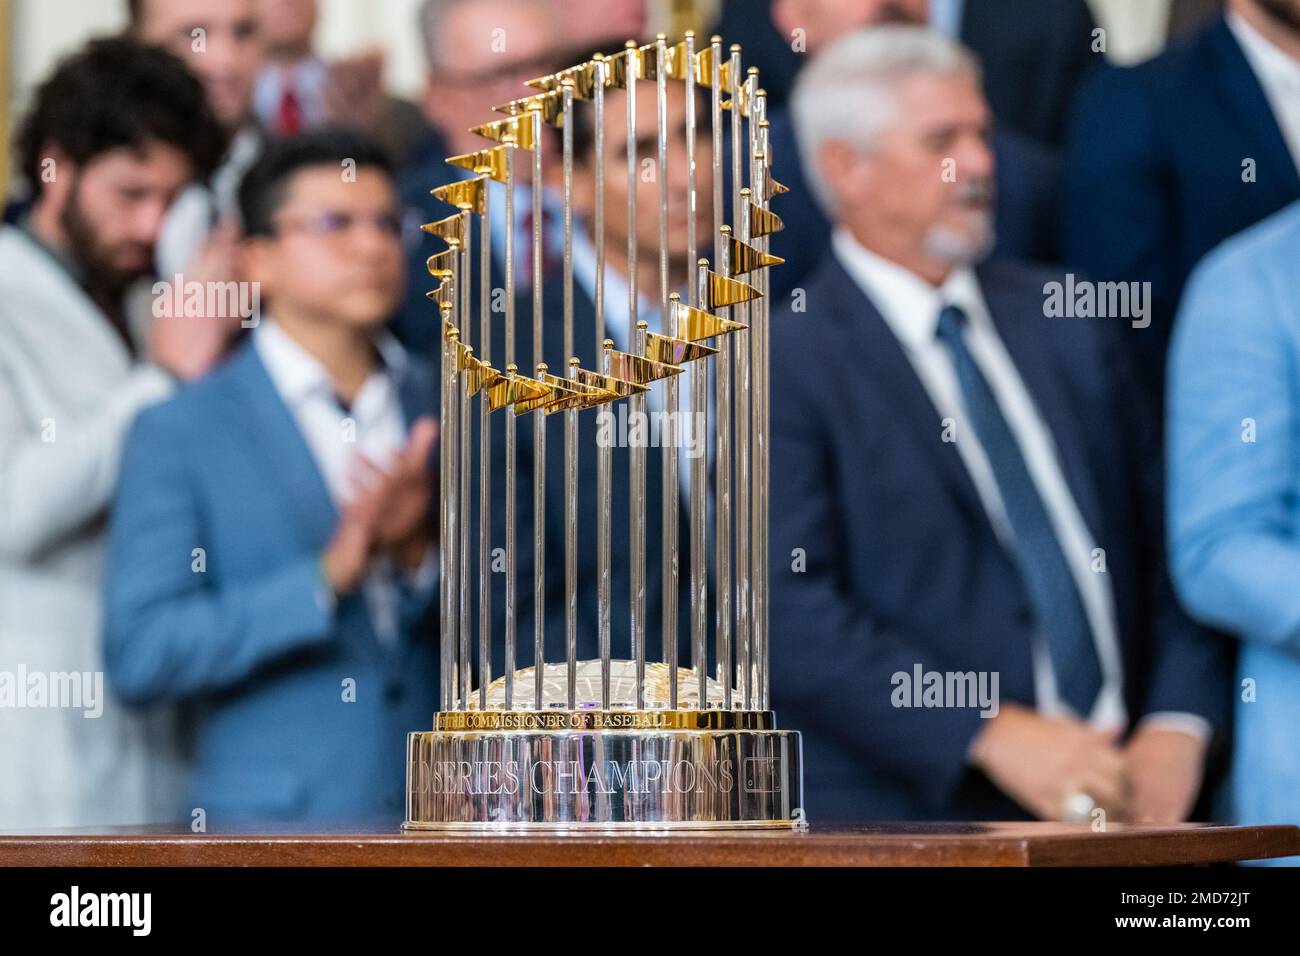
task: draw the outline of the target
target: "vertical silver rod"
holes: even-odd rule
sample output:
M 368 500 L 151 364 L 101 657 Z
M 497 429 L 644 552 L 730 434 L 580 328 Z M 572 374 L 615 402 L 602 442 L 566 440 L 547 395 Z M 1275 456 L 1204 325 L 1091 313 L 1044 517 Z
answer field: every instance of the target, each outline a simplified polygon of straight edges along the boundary
M 698 707 L 704 709 L 708 707 L 707 590 L 707 436 L 708 388 L 707 359 L 699 359 L 691 363 L 691 403 L 690 426 L 692 430 L 691 448 L 696 456 L 691 460 L 690 483 L 690 510 L 693 665 L 697 679 Z M 707 294 L 707 259 L 698 262 L 697 294 Z
M 564 412 L 565 467 L 564 474 L 565 529 L 565 639 L 567 670 L 567 707 L 576 709 L 577 611 L 578 455 L 578 410 L 572 407 Z M 567 78 L 561 86 L 562 99 L 563 227 L 563 346 L 569 377 L 575 379 L 577 364 L 574 354 L 574 281 L 572 265 L 573 207 L 573 104 L 574 82 Z
M 602 708 L 610 708 L 612 614 L 611 609 L 612 585 L 611 576 L 612 496 L 612 447 L 610 443 L 601 443 L 597 450 L 598 477 L 597 554 L 598 567 L 597 602 L 598 644 L 601 661 Z M 608 66 L 603 57 L 598 54 L 594 59 L 593 123 L 594 133 L 593 166 L 596 172 L 593 219 L 596 262 L 594 302 L 595 360 L 602 373 L 608 373 L 608 361 L 604 357 L 607 332 L 604 311 L 605 251 L 604 208 L 605 191 L 604 174 L 605 150 L 604 115 L 604 98 Z M 610 414 L 610 405 L 601 407 L 599 414 Z M 570 706 L 576 706 L 571 695 Z
M 458 432 L 459 438 L 459 517 L 460 531 L 458 543 L 460 573 L 459 578 L 459 600 L 460 612 L 458 662 L 458 673 L 469 674 L 471 657 L 471 582 L 472 576 L 469 543 L 471 508 L 471 427 L 472 405 L 467 378 L 463 374 L 457 376 L 459 412 Z M 468 208 L 461 208 L 461 224 L 464 241 L 461 251 L 460 281 L 457 286 L 460 297 L 460 328 L 463 342 L 469 347 L 472 338 L 470 331 L 472 327 L 470 285 L 472 273 L 471 213 Z
M 534 441 L 534 472 L 533 495 L 534 535 L 533 549 L 534 577 L 533 597 L 534 613 L 534 709 L 541 710 L 543 706 L 544 665 L 545 657 L 545 522 L 546 518 L 545 495 L 546 473 L 546 415 L 543 409 L 533 411 Z M 537 375 L 539 379 L 547 372 L 547 364 L 542 362 L 537 364 Z
M 678 693 L 677 619 L 680 590 L 679 544 L 678 537 L 680 498 L 680 466 L 678 442 L 682 435 L 680 419 L 680 388 L 676 376 L 669 376 L 664 382 L 664 423 L 677 422 L 678 426 L 662 445 L 662 582 L 661 603 L 662 659 L 667 666 L 669 678 L 669 707 L 676 710 Z M 662 333 L 676 337 L 675 315 L 670 306 L 670 292 L 668 234 L 668 158 L 666 40 L 662 33 L 656 37 L 656 90 L 657 178 L 659 186 L 659 283 Z
M 770 330 L 771 304 L 769 296 L 770 279 L 765 269 L 759 271 L 759 290 L 763 296 L 758 302 L 761 315 L 758 368 L 761 386 L 758 406 L 761 431 L 757 446 L 759 450 L 760 478 L 756 495 L 756 525 L 759 529 L 759 539 L 757 579 L 759 600 L 756 606 L 756 626 L 760 629 L 757 642 L 758 660 L 759 708 L 766 709 L 769 705 L 770 676 L 769 663 L 770 650 L 769 549 L 770 436 Z M 757 190 L 760 206 L 769 208 L 768 182 L 772 162 L 765 96 L 761 90 L 756 94 L 754 116 L 759 123 L 762 160 Z M 766 253 L 770 247 L 770 237 L 764 236 L 759 249 Z
M 505 418 L 505 626 L 504 705 L 506 710 L 513 709 L 513 689 L 516 660 L 517 623 L 515 542 L 516 518 L 516 419 L 512 408 L 507 408 Z M 516 145 L 512 137 L 505 140 L 506 174 L 504 267 L 505 279 L 505 357 L 507 378 L 513 378 L 517 367 L 515 363 L 515 290 L 514 257 L 515 224 L 514 213 L 516 181 L 515 174 L 515 157 Z
M 645 449 L 629 443 L 629 483 L 630 639 L 636 666 L 636 709 L 644 709 L 646 647 L 645 642 Z M 639 62 L 639 52 L 635 41 L 627 41 L 626 93 L 628 202 L 628 275 L 629 319 L 628 337 L 633 354 L 641 354 L 645 347 L 638 333 L 637 231 L 636 226 L 637 173 L 636 86 Z M 630 422 L 644 421 L 646 398 L 643 393 L 628 398 Z
M 440 347 L 439 390 L 439 472 L 440 546 L 449 539 L 449 512 L 450 502 L 448 488 L 450 477 L 448 442 L 441 440 L 447 425 L 449 401 L 449 349 L 445 326 L 441 317 L 445 312 L 439 307 L 439 319 L 438 340 Z M 440 660 L 440 710 L 445 711 L 449 709 L 453 676 L 453 660 L 452 649 L 455 637 L 449 619 L 451 598 L 448 561 L 439 560 Z
M 693 665 L 697 672 L 699 706 L 704 707 L 707 701 L 707 557 L 704 552 L 707 546 L 707 505 L 703 483 L 707 478 L 707 429 L 703 429 L 691 447 L 698 447 L 702 461 L 694 461 L 695 466 L 704 465 L 703 476 L 697 490 L 697 467 L 691 470 L 692 596 L 691 612 L 694 653 Z M 687 263 L 697 262 L 696 121 L 695 38 L 693 30 L 684 33 L 685 118 L 688 220 L 687 225 Z M 692 366 L 691 424 L 696 426 L 707 413 L 708 364 L 700 360 Z M 688 283 L 689 304 L 699 307 L 700 295 L 696 284 Z
M 542 709 L 545 650 L 545 544 L 546 522 L 545 491 L 546 467 L 546 414 L 541 408 L 533 412 L 534 436 L 533 530 L 534 534 L 534 590 L 533 597 L 534 629 L 534 708 Z M 533 362 L 537 369 L 539 380 L 547 370 L 543 358 L 543 224 L 542 113 L 536 109 L 531 111 L 533 151 L 532 156 L 531 211 L 533 339 Z
M 763 575 L 762 544 L 763 525 L 760 519 L 766 505 L 762 495 L 762 455 L 765 445 L 762 427 L 762 392 L 763 388 L 761 358 L 762 325 L 764 320 L 762 299 L 757 299 L 750 304 L 750 330 L 748 336 L 751 373 L 750 412 L 751 447 L 750 502 L 750 571 L 751 601 L 750 606 L 751 654 L 746 667 L 753 670 L 755 706 L 761 706 L 761 683 L 759 679 L 762 657 L 762 633 L 760 622 L 764 605 L 761 587 Z M 750 109 L 749 124 L 748 172 L 750 188 L 749 201 L 758 207 L 761 203 L 762 182 L 757 95 L 758 69 L 751 67 L 746 78 Z M 762 240 L 754 237 L 751 219 L 751 237 L 753 244 L 761 248 Z M 754 275 L 753 282 L 761 285 L 761 275 Z
M 736 657 L 742 680 L 744 709 L 753 709 L 751 624 L 751 515 L 750 511 L 751 473 L 750 427 L 751 423 L 751 384 L 749 331 L 741 331 L 736 334 L 735 430 L 736 434 L 736 509 L 734 515 L 736 526 Z M 749 237 L 748 190 L 744 188 L 743 159 L 749 155 L 748 141 L 743 136 L 742 88 L 740 50 L 737 44 L 731 47 L 730 76 L 732 89 L 731 108 L 732 161 L 731 172 L 733 203 L 733 222 L 743 242 Z M 738 308 L 738 319 L 748 324 L 750 307 L 746 304 Z
M 480 391 L 479 506 L 478 580 L 479 584 L 479 709 L 487 709 L 487 689 L 491 679 L 491 592 L 490 558 L 491 490 L 490 416 L 486 388 Z M 484 207 L 480 219 L 479 311 L 480 315 L 479 359 L 486 364 L 490 361 L 491 244 L 490 239 L 490 197 L 492 180 L 484 183 Z M 467 665 L 463 676 L 463 709 L 469 709 L 470 693 L 470 673 Z
M 579 462 L 579 448 L 577 440 L 578 411 L 575 407 L 565 410 L 565 476 L 566 540 L 565 569 L 566 581 L 566 667 L 567 705 L 571 710 L 576 708 L 577 652 L 577 494 L 577 477 Z M 569 364 L 570 378 L 575 378 L 578 361 L 575 357 Z
M 456 430 L 459 417 L 460 376 L 458 371 L 459 339 L 458 332 L 453 332 L 450 337 L 447 376 L 443 388 L 448 392 L 447 415 L 447 431 L 440 434 L 440 440 L 447 444 L 448 452 L 448 534 L 442 557 L 448 567 L 447 578 L 449 601 L 448 617 L 454 646 L 460 646 L 461 638 L 458 632 L 459 618 L 459 558 L 457 547 L 460 536 L 459 469 L 459 443 Z M 461 277 L 457 274 L 457 288 Z
M 696 93 L 695 70 L 695 32 L 687 30 L 684 35 L 685 65 L 685 115 L 688 219 L 687 228 L 687 262 L 694 263 L 697 258 L 697 205 L 696 182 Z M 698 293 L 693 287 L 688 290 L 688 304 L 699 307 Z
M 611 568 L 612 525 L 612 442 L 605 441 L 598 444 L 598 554 L 599 579 L 598 584 L 598 606 L 600 610 L 599 635 L 602 666 L 602 709 L 609 709 L 611 705 L 611 606 L 612 591 Z M 610 371 L 610 352 L 614 346 L 612 340 L 604 339 L 599 354 L 599 371 L 607 376 Z M 599 415 L 613 414 L 611 404 L 601 406 Z
M 731 470 L 732 397 L 731 393 L 732 335 L 723 335 L 720 343 L 722 351 L 716 360 L 716 380 L 715 403 L 717 417 L 715 467 L 715 487 L 716 526 L 715 533 L 717 607 L 715 656 L 718 676 L 723 688 L 723 707 L 731 708 L 734 671 L 731 649 L 733 603 L 732 598 L 732 559 L 734 544 L 732 532 Z M 720 36 L 711 37 L 710 105 L 711 109 L 714 257 L 721 273 L 726 274 L 725 258 L 729 253 L 727 242 L 731 228 L 725 224 L 724 201 L 725 179 L 724 174 L 721 84 L 722 47 Z M 698 307 L 708 309 L 707 290 L 701 290 Z

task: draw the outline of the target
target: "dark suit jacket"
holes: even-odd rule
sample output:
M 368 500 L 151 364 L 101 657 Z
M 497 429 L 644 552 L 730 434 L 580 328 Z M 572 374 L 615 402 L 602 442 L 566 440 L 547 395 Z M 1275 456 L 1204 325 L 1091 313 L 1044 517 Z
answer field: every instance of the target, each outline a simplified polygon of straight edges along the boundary
M 598 657 L 596 528 L 597 522 L 597 408 L 579 412 L 577 556 L 579 660 Z M 546 415 L 546 502 L 545 542 L 547 658 L 552 661 L 564 660 L 565 621 L 564 538 L 564 414 Z M 612 449 L 611 626 L 613 657 L 630 659 L 629 492 L 629 448 L 616 446 Z M 646 595 L 648 660 L 662 660 L 661 605 L 662 579 L 662 449 L 646 448 Z M 521 585 L 528 597 L 518 625 L 529 646 L 521 658 L 531 663 L 534 620 L 532 609 L 534 416 L 518 418 L 520 495 L 518 539 L 526 553 L 520 553 Z M 547 285 L 542 356 L 554 375 L 567 374 L 563 344 L 563 303 L 560 283 Z M 680 572 L 678 658 L 680 666 L 690 665 L 688 599 L 690 556 L 685 506 L 679 508 L 678 561 Z M 584 368 L 595 369 L 594 303 L 575 280 L 574 311 L 574 346 Z M 522 297 L 516 308 L 519 368 L 533 368 L 531 297 Z M 617 415 L 625 400 L 610 406 Z M 688 387 L 687 374 L 679 377 L 682 388 Z M 646 316 L 654 331 L 658 319 Z M 689 461 L 683 453 L 680 458 L 684 470 Z
M 967 748 L 984 723 L 975 708 L 896 709 L 891 703 L 891 676 L 901 670 L 998 672 L 1001 702 L 1035 703 L 1030 650 L 1034 615 L 1021 576 L 993 530 L 955 446 L 941 440 L 940 417 L 893 333 L 833 255 L 809 282 L 806 313 L 773 316 L 771 544 L 772 564 L 772 689 L 780 723 L 804 733 L 808 814 L 814 819 L 999 819 L 1026 815 L 966 761 Z M 1196 713 L 1221 727 L 1230 694 L 1220 645 L 1182 616 L 1167 583 L 1163 561 L 1158 448 L 1120 352 L 1097 321 L 1043 319 L 1042 286 L 1052 273 L 994 261 L 979 269 L 982 288 L 1000 334 L 1053 436 L 1074 498 L 1105 557 L 1116 608 L 1128 717 L 1169 710 Z M 788 557 L 796 548 L 806 551 L 806 571 L 795 572 Z
M 1220 17 L 1200 34 L 1143 65 L 1099 71 L 1083 88 L 1076 104 L 1065 167 L 1064 244 L 1067 262 L 1101 280 L 1150 281 L 1154 303 L 1152 329 L 1133 336 L 1148 386 L 1155 399 L 1161 398 L 1165 349 L 1178 302 L 1190 271 L 1202 256 L 1228 237 L 1274 213 L 1300 197 L 1300 176 L 1262 89 L 1226 22 Z M 1243 163 L 1249 159 L 1255 164 L 1255 181 L 1243 182 Z
M 984 91 L 999 123 L 1045 145 L 1058 146 L 1063 139 L 1069 107 L 1084 75 L 1102 60 L 1102 54 L 1092 52 L 1094 21 L 1086 0 L 965 0 L 959 37 L 982 61 Z
M 1059 146 L 1069 105 L 1081 77 L 1101 56 L 1090 51 L 1095 23 L 1085 0 L 964 0 L 959 39 L 979 56 L 984 66 L 984 87 L 1000 123 L 1044 145 Z M 717 29 L 727 43 L 741 43 L 747 65 L 758 65 L 771 110 L 785 103 L 805 58 L 791 49 L 791 39 L 777 30 L 770 17 L 770 3 L 763 3 L 762 15 L 756 15 L 754 0 L 724 0 Z
M 1058 160 L 1054 152 L 1012 131 L 999 129 L 994 135 L 997 244 L 995 254 L 1002 257 L 1041 262 L 1059 262 Z M 787 260 L 785 264 L 771 271 L 771 293 L 775 301 L 781 301 L 794 287 L 801 287 L 829 247 L 830 227 L 806 181 L 790 112 L 776 109 L 770 116 L 769 135 L 774 159 L 773 178 L 789 187 L 791 193 L 773 198 L 772 209 L 785 221 L 785 229 L 772 237 L 771 251 Z
M 577 518 L 578 660 L 598 658 L 597 585 L 597 408 L 579 412 L 578 507 Z M 564 415 L 546 415 L 545 617 L 546 661 L 565 661 L 565 606 Z M 516 667 L 529 667 L 534 661 L 534 489 L 535 413 L 516 418 L 516 550 L 517 622 Z M 628 448 L 617 446 L 612 449 L 611 620 L 613 657 L 630 659 L 630 616 Z M 662 660 L 661 608 L 662 496 L 661 449 L 653 446 L 646 453 L 646 625 L 648 660 Z M 491 478 L 490 549 L 505 548 L 505 436 L 508 411 L 492 413 L 490 429 Z M 564 370 L 562 286 L 546 284 L 542 358 L 556 375 Z M 689 541 L 684 507 L 678 532 L 681 591 L 679 595 L 678 658 L 681 666 L 690 666 L 688 603 Z M 594 304 L 575 282 L 574 348 L 585 369 L 595 369 Z M 492 676 L 498 678 L 504 673 L 505 574 L 491 573 Z M 531 296 L 523 296 L 516 302 L 516 363 L 523 374 L 534 375 Z M 478 472 L 472 476 L 470 532 L 471 566 L 477 569 L 479 515 Z M 504 315 L 493 313 L 490 364 L 504 369 Z M 473 601 L 471 643 L 476 687 L 478 678 L 477 618 L 478 570 L 472 574 Z M 479 445 L 480 398 L 474 397 L 471 418 L 471 446 L 477 463 Z M 478 317 L 471 324 L 471 342 L 481 355 Z M 527 698 L 532 686 L 517 691 Z

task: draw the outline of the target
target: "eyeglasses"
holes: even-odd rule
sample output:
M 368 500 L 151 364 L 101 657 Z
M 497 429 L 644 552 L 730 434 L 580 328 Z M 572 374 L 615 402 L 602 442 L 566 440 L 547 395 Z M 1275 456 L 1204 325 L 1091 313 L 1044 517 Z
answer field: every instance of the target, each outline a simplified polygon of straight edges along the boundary
M 368 222 L 382 235 L 389 238 L 400 238 L 402 231 L 402 218 L 399 213 L 389 211 L 369 214 L 358 214 L 336 211 L 323 211 L 317 213 L 283 217 L 274 224 L 277 233 L 288 230 L 301 232 L 327 239 L 337 239 L 348 233 L 358 222 Z

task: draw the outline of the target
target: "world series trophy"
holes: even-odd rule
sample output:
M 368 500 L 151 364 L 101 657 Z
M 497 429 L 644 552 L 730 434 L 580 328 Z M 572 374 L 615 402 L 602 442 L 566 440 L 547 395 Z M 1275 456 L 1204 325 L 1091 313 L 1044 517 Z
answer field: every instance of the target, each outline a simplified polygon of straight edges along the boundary
M 457 211 L 423 227 L 448 245 L 428 262 L 442 324 L 440 435 L 440 705 L 432 729 L 408 735 L 406 830 L 640 829 L 786 827 L 803 825 L 800 734 L 777 729 L 769 703 L 768 554 L 769 314 L 765 269 L 783 262 L 767 250 L 782 220 L 768 207 L 785 188 L 772 177 L 764 96 L 755 67 L 742 74 L 740 48 L 715 37 L 701 49 L 689 31 L 675 46 L 659 37 L 528 82 L 532 94 L 494 108 L 506 117 L 474 129 L 494 145 L 446 161 L 475 175 L 432 191 Z M 578 442 L 578 415 L 605 412 L 625 400 L 629 417 L 645 414 L 650 389 L 662 389 L 665 409 L 680 409 L 679 378 L 689 368 L 686 386 L 692 422 L 708 414 L 711 367 L 716 407 L 712 515 L 706 455 L 688 462 L 690 667 L 677 660 L 680 459 L 674 441 L 662 446 L 663 501 L 647 503 L 645 446 L 628 448 L 630 616 L 624 641 L 630 658 L 614 659 L 611 605 L 611 443 L 597 442 L 595 603 L 599 658 L 578 660 L 577 502 Z M 542 143 L 545 125 L 560 130 L 563 168 L 564 362 L 525 374 L 515 365 L 514 229 L 504 236 L 505 322 L 500 354 L 490 335 L 489 180 L 503 185 L 506 224 L 515 223 L 516 170 L 531 159 L 533 355 L 542 355 Z M 627 91 L 629 352 L 618 351 L 604 333 L 605 94 L 609 88 Z M 594 125 L 595 336 L 600 367 L 584 369 L 573 355 L 573 116 L 578 109 L 591 109 Z M 636 232 L 638 160 L 635 97 L 653 88 L 657 106 L 660 313 L 656 332 L 638 315 Z M 565 658 L 549 661 L 544 600 L 546 415 L 563 414 Z M 516 577 L 517 419 L 533 414 L 534 667 L 516 668 L 518 595 Z M 668 289 L 668 96 L 684 95 L 689 203 L 687 246 L 694 273 L 686 301 Z M 711 113 L 713 260 L 696 257 L 696 90 L 708 90 Z M 663 511 L 662 654 L 654 661 L 646 631 L 646 507 Z M 504 674 L 493 676 L 489 527 L 493 507 L 505 508 Z M 490 500 L 491 428 L 503 419 L 505 501 Z M 478 486 L 477 567 L 471 567 L 471 493 Z M 472 339 L 471 290 L 479 282 L 478 335 Z M 479 454 L 470 447 L 475 398 L 478 406 Z M 724 113 L 729 115 L 730 150 L 724 150 Z M 472 216 L 478 218 L 479 248 L 473 249 Z M 476 574 L 478 627 L 471 626 Z M 714 553 L 707 553 L 710 519 L 714 524 Z M 714 668 L 709 665 L 710 609 Z M 730 157 L 730 189 L 722 175 Z

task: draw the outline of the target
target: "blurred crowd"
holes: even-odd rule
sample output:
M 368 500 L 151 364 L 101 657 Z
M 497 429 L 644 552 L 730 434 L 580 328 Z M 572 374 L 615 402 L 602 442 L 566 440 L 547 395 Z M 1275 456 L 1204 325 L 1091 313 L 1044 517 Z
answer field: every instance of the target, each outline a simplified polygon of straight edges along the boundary
M 1174 1 L 1166 50 L 1132 67 L 1107 62 L 1108 39 L 1084 0 L 729 0 L 696 34 L 719 33 L 762 72 L 782 229 L 770 246 L 786 262 L 772 271 L 771 686 L 780 725 L 802 732 L 810 819 L 1021 819 L 1294 822 L 1300 815 L 1300 513 L 1300 0 Z M 329 61 L 315 51 L 316 0 L 131 0 L 128 29 L 67 56 L 34 93 L 11 143 L 20 177 L 0 228 L 0 763 L 0 829 L 186 820 L 338 822 L 401 818 L 406 732 L 427 726 L 437 698 L 437 315 L 425 260 L 444 245 L 418 227 L 449 212 L 429 191 L 471 175 L 442 161 L 488 145 L 471 131 L 536 77 L 652 34 L 645 2 L 628 0 L 425 0 L 416 20 L 428 77 L 415 102 L 385 91 L 382 52 Z M 581 103 L 574 124 L 574 353 L 590 368 L 603 337 L 625 350 L 632 309 L 656 325 L 662 301 L 657 217 L 628 218 L 625 93 L 608 91 L 605 170 L 591 153 L 595 122 Z M 543 354 L 521 333 L 519 367 L 562 354 L 563 209 L 556 139 L 549 137 L 542 183 L 521 169 L 510 222 L 495 183 L 489 201 L 494 300 L 509 243 L 523 329 L 531 329 L 534 235 L 541 236 Z M 692 274 L 685 222 L 713 236 L 710 203 L 686 204 L 684 103 L 669 105 L 669 287 L 685 290 Z M 550 456 L 546 543 L 563 549 L 562 463 Z M 638 97 L 639 155 L 653 155 L 656 102 Z M 629 615 L 626 555 L 614 555 L 614 621 Z M 593 194 L 604 174 L 606 259 L 596 265 Z M 595 591 L 596 554 L 584 539 L 577 559 L 581 594 Z M 579 642 L 594 657 L 597 632 L 585 601 Z M 530 429 L 520 430 L 520 475 L 532 475 Z M 563 634 L 563 602 L 557 589 L 545 628 Z M 640 208 L 657 207 L 659 184 L 640 178 Z M 533 541 L 532 508 L 520 509 L 519 541 Z M 712 162 L 697 163 L 697 190 L 710 195 Z M 651 466 L 648 500 L 671 493 Z M 650 509 L 647 540 L 660 541 L 661 509 Z M 651 549 L 648 590 L 658 594 L 660 560 Z M 615 486 L 614 515 L 628 515 L 627 489 Z M 712 413 L 704 443 L 716 468 Z

